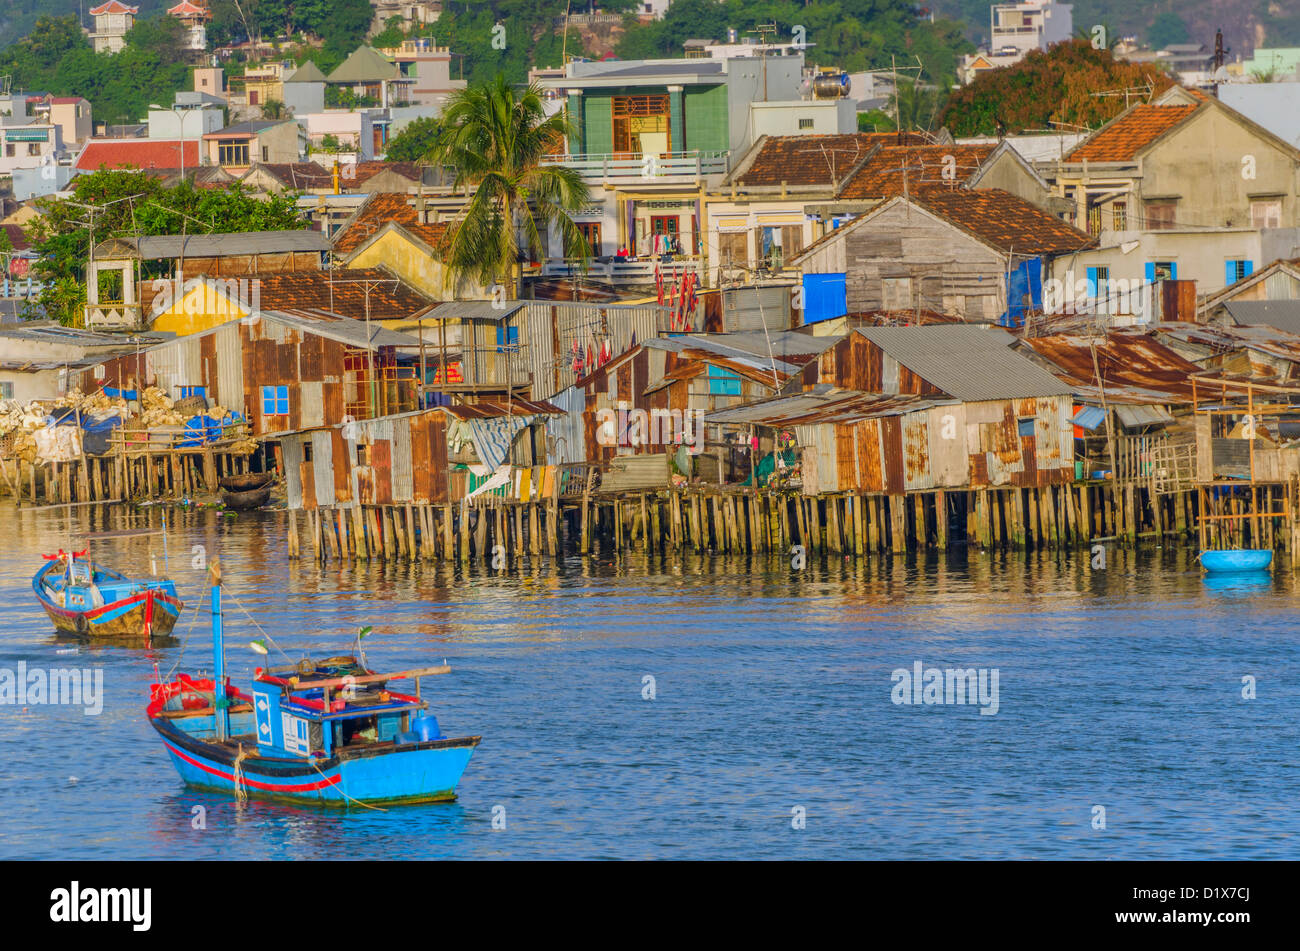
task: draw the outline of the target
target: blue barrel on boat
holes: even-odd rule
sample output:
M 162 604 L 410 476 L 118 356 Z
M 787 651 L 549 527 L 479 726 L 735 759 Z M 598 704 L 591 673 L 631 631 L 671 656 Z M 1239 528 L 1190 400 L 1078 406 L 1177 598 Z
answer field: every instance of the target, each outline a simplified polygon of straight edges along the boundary
M 411 732 L 417 736 L 419 742 L 425 742 L 442 738 L 437 718 L 431 714 L 416 718 L 411 721 Z
M 420 742 L 419 737 L 413 730 L 396 734 L 394 738 L 394 742 L 397 746 Z

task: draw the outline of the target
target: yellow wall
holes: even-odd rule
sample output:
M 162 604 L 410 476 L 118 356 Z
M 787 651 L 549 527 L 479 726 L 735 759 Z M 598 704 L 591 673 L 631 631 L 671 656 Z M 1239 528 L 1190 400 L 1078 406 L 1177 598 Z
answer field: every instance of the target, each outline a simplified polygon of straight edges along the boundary
M 409 285 L 436 301 L 472 299 L 488 299 L 491 295 L 472 279 L 463 279 L 453 286 L 443 286 L 444 267 L 423 249 L 397 233 L 388 230 L 346 263 L 349 268 L 383 267 Z
M 150 327 L 152 331 L 170 331 L 182 336 L 201 332 L 247 315 L 250 310 L 235 302 L 235 298 L 249 295 L 238 280 L 232 278 L 229 286 L 232 290 L 227 294 L 219 278 L 192 286 L 172 305 L 163 309 L 157 309 L 158 293 L 147 282 L 142 289 L 142 299 L 153 316 Z

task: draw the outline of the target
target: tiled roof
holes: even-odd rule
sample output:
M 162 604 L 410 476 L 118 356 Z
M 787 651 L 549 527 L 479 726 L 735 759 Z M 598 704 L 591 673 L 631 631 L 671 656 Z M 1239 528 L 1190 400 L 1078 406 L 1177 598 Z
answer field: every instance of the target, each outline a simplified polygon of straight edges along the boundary
M 110 1 L 88 10 L 90 16 L 99 16 L 109 14 L 120 14 L 127 13 L 134 14 L 138 13 L 138 7 L 125 5 L 117 0 L 108 0 Z
M 361 268 L 333 271 L 311 270 L 272 273 L 252 276 L 259 281 L 260 307 L 265 310 L 322 310 L 363 321 L 367 315 L 367 288 L 369 297 L 369 316 L 371 320 L 405 319 L 428 309 L 433 302 L 388 273 L 378 268 Z
M 996 149 L 995 144 L 953 145 L 890 146 L 879 149 L 840 188 L 836 197 L 843 199 L 885 198 L 903 194 L 905 181 L 909 191 L 924 187 L 960 187 Z M 955 163 L 952 180 L 943 177 L 950 161 Z
M 27 250 L 31 246 L 30 242 L 26 236 L 22 226 L 17 224 L 1 224 L 0 228 L 7 236 L 14 251 L 22 251 Z
M 1060 253 L 1078 250 L 1096 239 L 1025 200 L 999 189 L 953 189 L 931 188 L 910 197 L 917 203 L 1002 251 L 1023 254 Z
M 899 144 L 898 133 L 855 133 L 851 134 L 770 136 L 763 142 L 751 163 L 735 180 L 739 186 L 779 186 L 784 183 L 796 187 L 828 186 L 841 179 L 876 146 Z M 918 136 L 911 134 L 913 143 L 925 142 Z
M 297 162 L 293 163 L 260 163 L 259 167 L 291 189 L 333 188 L 333 169 L 314 162 Z M 423 176 L 419 167 L 416 163 L 369 161 L 350 166 L 340 166 L 340 186 L 343 191 L 349 191 L 379 174 L 387 171 L 418 184 Z
M 399 225 L 432 247 L 440 242 L 446 230 L 445 223 L 433 225 L 421 223 L 411 197 L 403 193 L 380 192 L 373 195 L 357 213 L 335 240 L 333 250 L 337 255 L 347 255 L 363 244 L 386 225 L 392 223 Z
M 90 140 L 77 158 L 75 168 L 82 171 L 94 171 L 102 165 L 110 168 L 133 167 L 143 169 L 173 169 L 198 167 L 200 160 L 199 143 L 195 141 L 131 139 Z
M 1067 156 L 1066 162 L 1080 162 L 1086 159 L 1093 162 L 1121 162 L 1131 160 L 1158 137 L 1186 119 L 1200 107 L 1189 105 L 1167 106 L 1138 105 L 1117 117 L 1098 131 Z

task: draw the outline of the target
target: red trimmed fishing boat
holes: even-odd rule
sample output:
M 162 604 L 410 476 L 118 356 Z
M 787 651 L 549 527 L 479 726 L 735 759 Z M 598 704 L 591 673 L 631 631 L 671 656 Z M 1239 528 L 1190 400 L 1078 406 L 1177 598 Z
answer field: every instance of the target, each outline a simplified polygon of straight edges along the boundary
M 57 554 L 44 556 L 48 562 L 34 576 L 32 584 L 35 594 L 56 628 L 62 632 L 97 639 L 135 640 L 165 637 L 170 634 L 184 606 L 177 594 L 174 582 L 167 579 L 134 580 L 85 558 L 87 550 L 71 553 L 60 550 Z

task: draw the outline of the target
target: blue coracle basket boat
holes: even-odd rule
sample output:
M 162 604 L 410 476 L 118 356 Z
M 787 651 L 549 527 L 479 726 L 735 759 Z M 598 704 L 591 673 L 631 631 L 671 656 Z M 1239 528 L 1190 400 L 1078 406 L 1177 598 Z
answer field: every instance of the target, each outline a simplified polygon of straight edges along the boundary
M 1239 572 L 1258 571 L 1268 568 L 1273 558 L 1273 551 L 1269 549 L 1229 549 L 1225 550 L 1206 550 L 1201 553 L 1200 560 L 1203 567 L 1210 572 Z
M 249 694 L 233 688 L 225 676 L 219 580 L 212 589 L 215 678 L 195 679 L 182 674 L 175 682 L 153 685 L 147 715 L 185 783 L 235 795 L 335 806 L 433 802 L 455 800 L 457 785 L 481 737 L 444 738 L 420 693 L 420 677 L 451 672 L 444 666 L 376 675 L 350 655 L 303 662 L 287 669 L 257 670 Z M 388 690 L 389 680 L 414 679 L 415 695 Z

